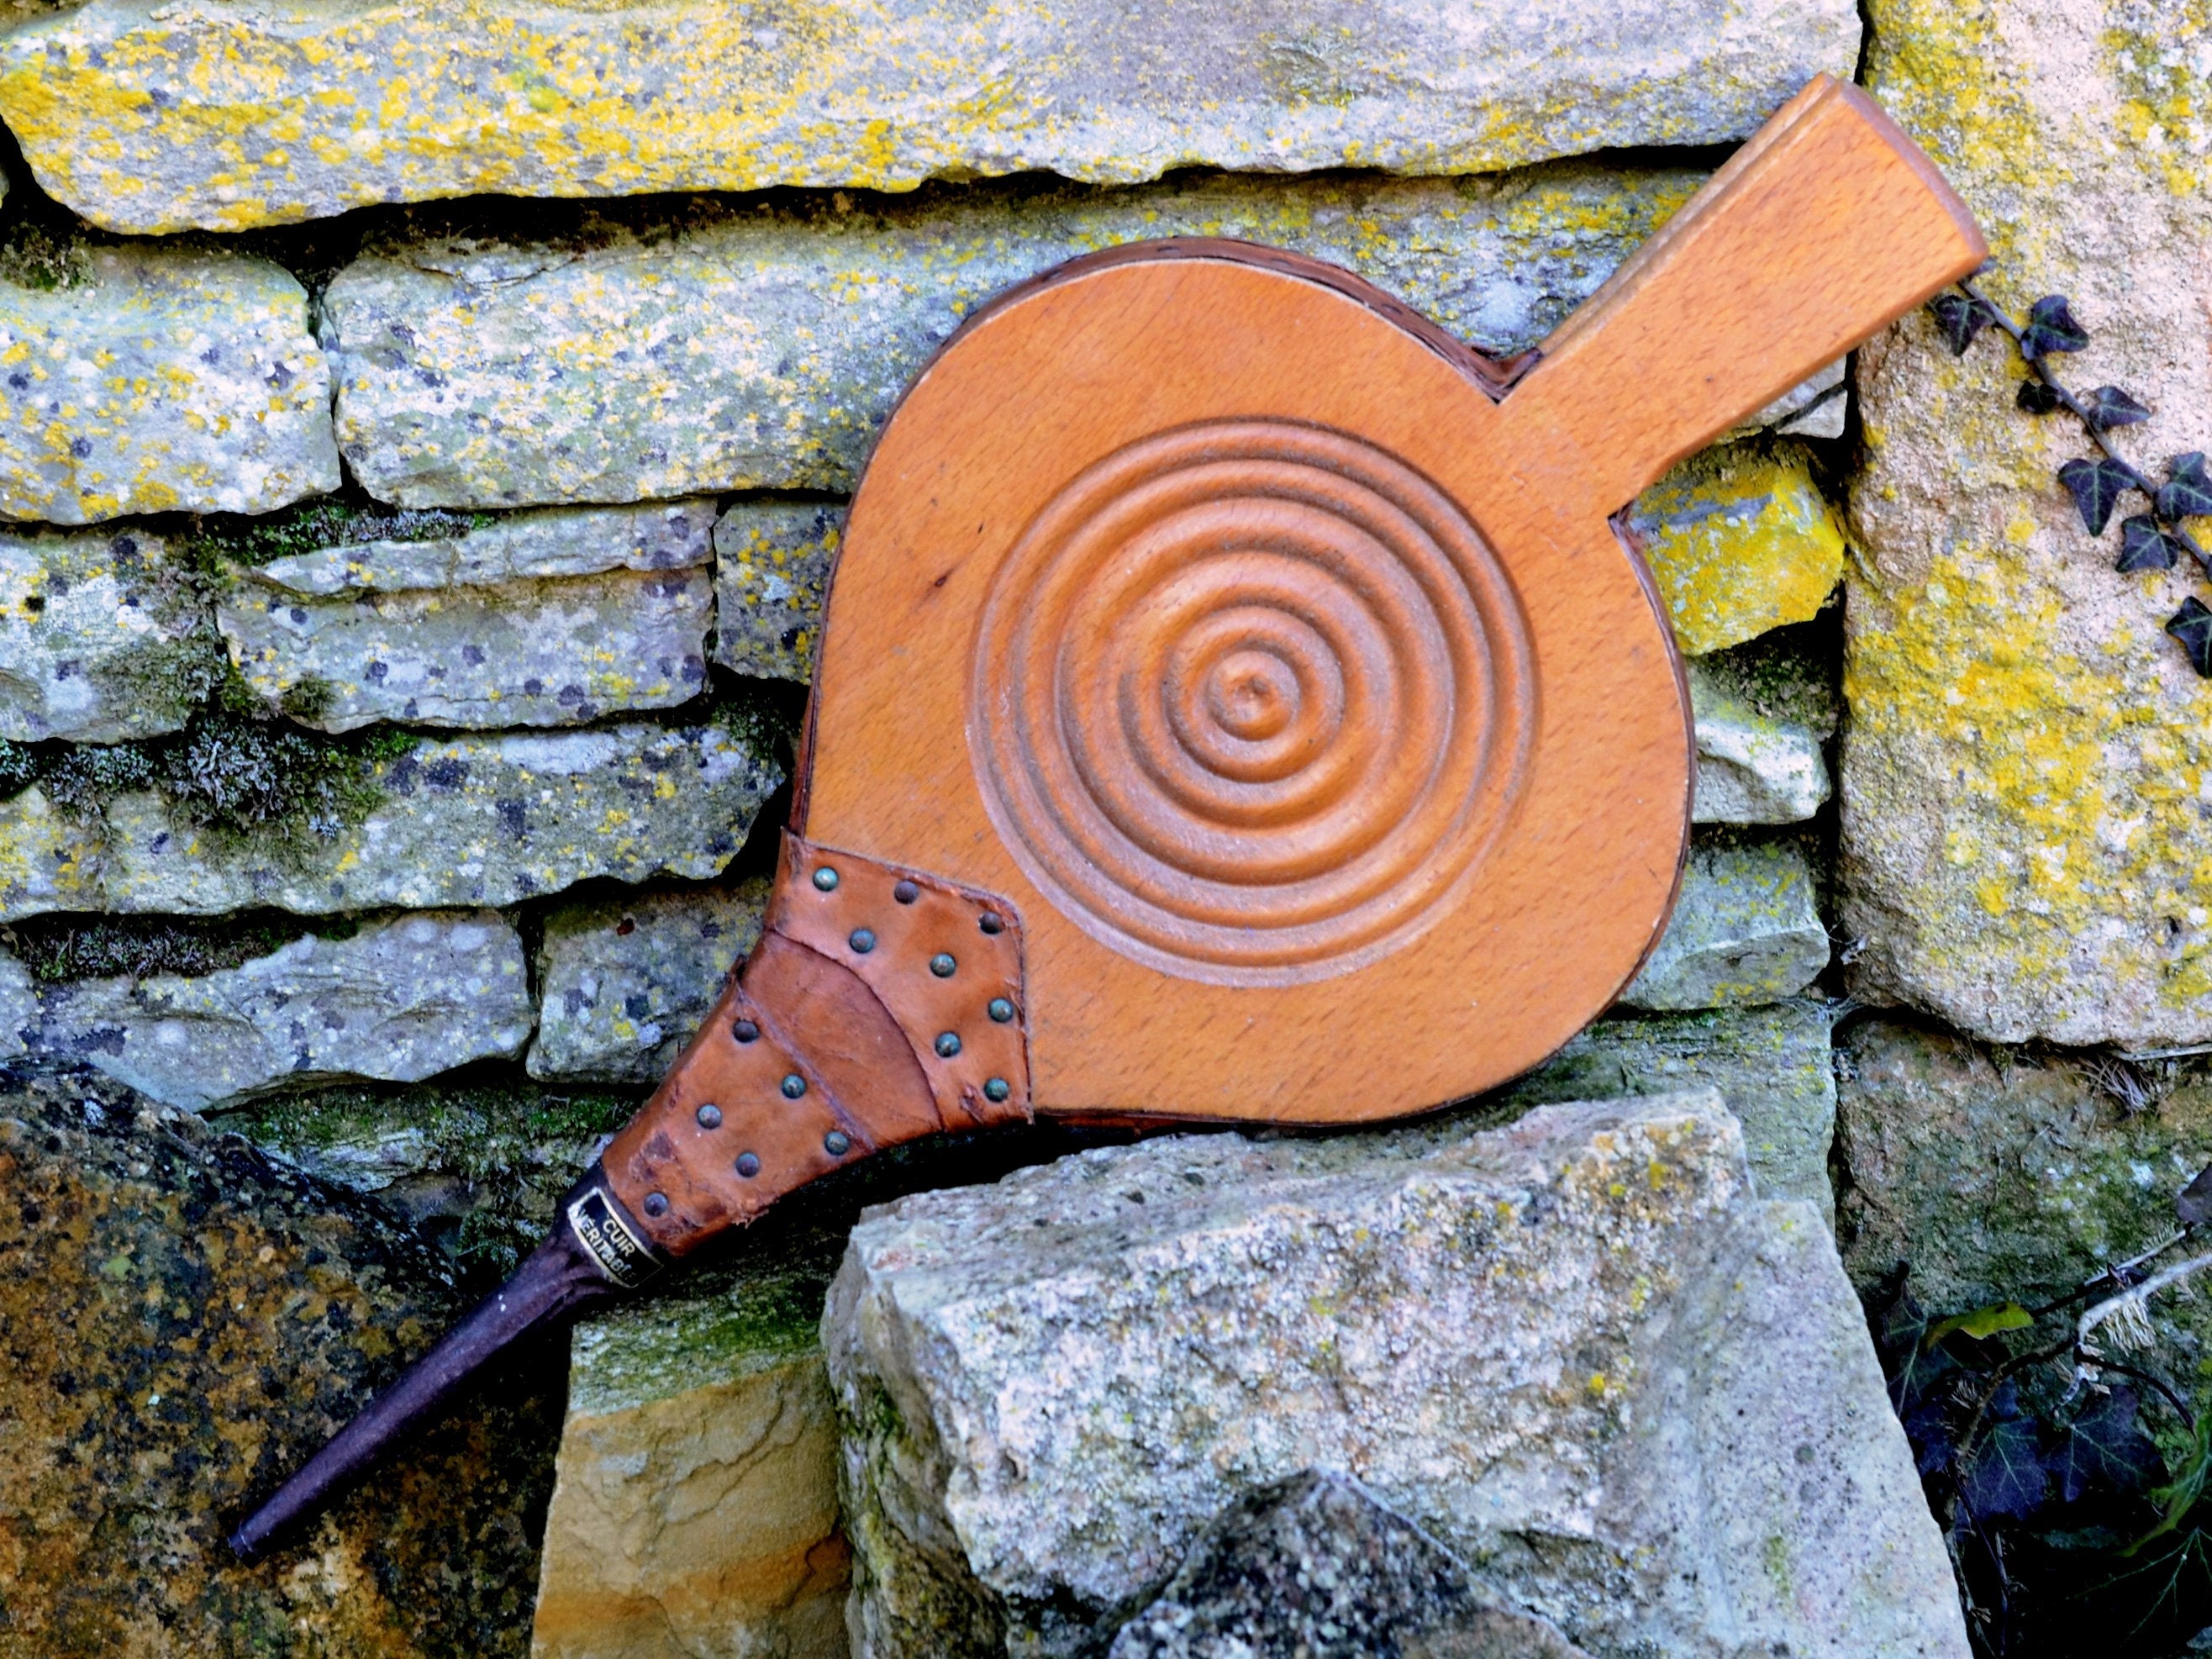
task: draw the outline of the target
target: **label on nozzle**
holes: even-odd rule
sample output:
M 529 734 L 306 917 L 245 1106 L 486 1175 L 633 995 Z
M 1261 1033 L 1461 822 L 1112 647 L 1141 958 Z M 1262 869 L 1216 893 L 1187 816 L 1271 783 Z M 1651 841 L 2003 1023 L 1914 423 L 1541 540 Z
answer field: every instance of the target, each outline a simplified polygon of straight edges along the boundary
M 625 1289 L 635 1288 L 658 1272 L 662 1263 L 630 1228 L 602 1188 L 594 1187 L 568 1206 L 567 1218 L 576 1239 L 595 1259 L 608 1279 Z

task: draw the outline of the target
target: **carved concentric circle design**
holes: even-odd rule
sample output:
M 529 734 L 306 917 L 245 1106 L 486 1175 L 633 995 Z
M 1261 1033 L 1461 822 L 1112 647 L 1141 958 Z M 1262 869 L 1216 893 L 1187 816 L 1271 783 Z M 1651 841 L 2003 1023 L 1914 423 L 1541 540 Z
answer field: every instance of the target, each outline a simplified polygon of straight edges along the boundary
M 1502 823 L 1525 763 L 1534 722 L 1534 678 L 1526 623 L 1507 576 L 1456 503 L 1405 462 L 1344 431 L 1277 420 L 1195 423 L 1137 441 L 1083 471 L 1042 511 L 997 571 L 979 626 L 969 732 L 987 808 L 1030 878 L 1093 936 L 1168 972 L 1212 982 L 1282 984 L 1347 972 L 1412 939 L 1473 872 Z

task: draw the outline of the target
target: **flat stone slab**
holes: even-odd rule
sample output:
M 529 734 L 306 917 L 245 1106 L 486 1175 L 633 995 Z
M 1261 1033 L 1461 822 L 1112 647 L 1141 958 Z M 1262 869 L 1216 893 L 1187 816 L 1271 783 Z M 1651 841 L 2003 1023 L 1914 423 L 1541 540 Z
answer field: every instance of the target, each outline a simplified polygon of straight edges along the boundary
M 746 502 L 733 507 L 715 523 L 714 532 L 717 603 L 715 661 L 741 674 L 811 684 L 831 568 L 842 540 L 845 514 L 842 506 Z
M 264 513 L 340 484 L 339 461 L 331 420 L 331 366 L 307 328 L 307 294 L 292 274 L 266 259 L 167 245 L 87 243 L 52 254 L 35 283 L 20 270 L 0 285 L 0 516 L 77 526 L 140 512 Z
M 46 191 L 98 223 L 137 232 L 242 228 L 334 214 L 364 204 L 468 195 L 575 196 L 800 185 L 900 190 L 925 179 L 1042 172 L 1099 182 L 1135 182 L 1196 164 L 1282 173 L 1354 166 L 1431 174 L 1482 172 L 1601 148 L 1722 143 L 1745 137 L 1816 71 L 1850 77 L 1861 39 L 1857 14 L 1840 0 L 1638 4 L 1594 29 L 1587 10 L 1559 0 L 1439 10 L 1414 0 L 1278 0 L 1266 8 L 1154 11 L 1085 0 L 1073 7 L 954 0 L 836 1 L 799 16 L 738 11 L 702 1 L 521 11 L 477 3 L 260 8 L 221 0 L 179 11 L 100 0 L 70 15 L 32 26 L 0 47 L 0 112 Z
M 426 740 L 401 757 L 376 764 L 371 780 L 384 799 L 360 823 L 289 856 L 243 848 L 175 821 L 155 793 L 119 796 L 108 808 L 105 852 L 77 851 L 68 870 L 96 864 L 99 905 L 119 911 L 210 914 L 267 904 L 307 915 L 378 908 L 511 904 L 598 876 L 636 882 L 661 873 L 702 879 L 716 874 L 740 847 L 756 814 L 782 781 L 779 767 L 720 726 L 664 727 L 638 724 L 566 732 Z
M 1837 728 L 1833 695 L 1815 665 L 1785 648 L 1771 651 L 1723 653 L 1686 659 L 1686 669 L 1693 713 L 1698 763 L 1692 817 L 1697 823 L 1785 823 L 1809 820 L 1833 791 L 1824 745 Z
M 1841 524 L 1814 481 L 1802 446 L 1720 446 L 1690 458 L 1638 497 L 1628 513 L 1628 523 L 1640 538 L 1683 652 L 1694 656 L 1737 645 L 1778 627 L 1809 619 L 1820 611 L 1843 576 L 1845 546 Z
M 216 622 L 246 682 L 303 725 L 337 733 L 380 721 L 473 729 L 586 724 L 611 713 L 673 707 L 696 697 L 705 685 L 707 636 L 714 619 L 712 573 L 696 569 L 614 570 L 594 575 L 315 598 L 258 583 L 242 583 L 216 610 Z
M 549 212 L 535 241 L 425 216 L 377 237 L 331 281 L 321 307 L 323 338 L 335 362 L 338 435 L 352 472 L 374 497 L 408 507 L 483 507 L 673 497 L 742 489 L 849 490 L 878 428 L 915 373 L 969 310 L 1008 286 L 1080 253 L 1154 236 L 1205 234 L 1256 240 L 1349 266 L 1482 346 L 1510 352 L 1534 344 L 1695 190 L 1702 176 L 1686 169 L 1617 170 L 1576 162 L 1494 179 L 1278 180 L 1213 177 L 1127 191 L 985 186 L 924 202 L 807 202 L 791 206 L 694 204 L 683 211 Z
M 536 976 L 544 1012 L 526 1066 L 531 1075 L 543 1079 L 580 1078 L 653 1084 L 659 1079 L 720 993 L 726 976 L 758 939 L 769 883 L 756 878 L 733 889 L 649 894 L 554 908 L 544 918 Z
M 2069 416 L 2033 417 L 2015 406 L 2019 359 L 1995 329 L 1958 359 L 1921 312 L 1873 342 L 1856 360 L 1867 451 L 1851 494 L 1856 559 L 1849 609 L 1846 678 L 1853 719 L 1841 776 L 1843 929 L 1854 941 L 1853 994 L 1874 1004 L 1911 1004 L 1985 1040 L 2148 1048 L 2212 1042 L 2212 907 L 2206 884 L 2204 781 L 2212 775 L 2212 723 L 2204 684 L 2164 625 L 2185 600 L 2205 596 L 2200 569 L 2116 574 L 2123 520 L 2150 510 L 2130 492 L 2093 541 L 2056 470 L 2097 452 Z M 2009 0 L 1972 11 L 1909 0 L 1875 0 L 1869 86 L 1944 167 L 1979 218 L 1998 263 L 1980 287 L 2018 317 L 2041 295 L 2066 294 L 2090 343 L 2052 362 L 2071 388 L 2117 385 L 2156 412 L 2111 441 L 2156 482 L 2171 456 L 2212 449 L 2212 357 L 2200 348 L 2212 303 L 2212 182 L 2202 76 L 2171 8 Z
M 1674 915 L 1661 940 L 1620 1000 L 1626 1006 L 1655 1011 L 1685 1010 L 1778 1001 L 1802 992 L 1827 967 L 1832 945 L 1817 911 L 1811 866 L 1802 846 L 1794 839 L 1753 841 L 1732 837 L 1692 844 Z
M 112 743 L 175 731 L 184 724 L 189 706 L 161 668 L 176 661 L 206 622 L 204 608 L 164 579 L 168 554 L 162 538 L 137 529 L 74 534 L 0 533 L 0 738 L 25 743 L 57 738 L 90 743 Z
M 424 913 L 369 923 L 343 937 L 305 936 L 236 968 L 195 977 L 167 975 L 82 981 L 46 988 L 32 1048 L 39 1056 L 86 1064 L 166 1104 L 195 1109 L 227 1105 L 264 1091 L 351 1077 L 408 1082 L 477 1060 L 519 1055 L 535 1024 L 520 939 L 511 923 L 495 911 Z
M 866 1213 L 853 1235 L 822 1328 L 847 1434 L 843 1480 L 856 1585 L 849 1621 L 857 1656 L 1092 1652 L 1153 1598 L 1224 1504 L 1314 1466 L 1344 1471 L 1479 1570 L 1492 1591 L 1595 1652 L 1966 1655 L 1950 1571 L 1854 1297 L 1826 1230 L 1804 1206 L 1750 1198 L 1738 1127 L 1710 1091 L 1606 1106 L 1541 1107 L 1507 1129 L 1475 1133 L 1449 1119 L 1393 1132 L 1256 1142 L 1227 1133 L 1085 1153 L 986 1186 L 924 1194 Z
M 351 591 L 387 592 L 503 584 L 526 579 L 580 576 L 615 570 L 664 571 L 703 566 L 714 562 L 714 502 L 694 500 L 617 507 L 558 509 L 498 514 L 409 511 L 305 514 L 291 538 L 307 544 L 299 550 L 252 563 L 253 573 L 264 581 L 294 592 L 325 597 Z

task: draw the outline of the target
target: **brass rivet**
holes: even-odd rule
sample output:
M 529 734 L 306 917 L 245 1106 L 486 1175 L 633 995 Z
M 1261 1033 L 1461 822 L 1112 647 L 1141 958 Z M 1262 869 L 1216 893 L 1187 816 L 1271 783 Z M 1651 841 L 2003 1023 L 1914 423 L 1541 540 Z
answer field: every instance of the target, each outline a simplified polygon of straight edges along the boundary
M 934 1051 L 939 1057 L 947 1059 L 954 1058 L 961 1052 L 962 1045 L 959 1036 L 955 1032 L 946 1031 L 938 1036 L 933 1043 Z
M 834 890 L 839 884 L 839 874 L 836 869 L 826 866 L 817 868 L 812 873 L 812 884 L 818 890 L 827 893 Z
M 719 1128 L 723 1121 L 723 1115 L 719 1106 L 708 1103 L 699 1107 L 696 1114 L 696 1121 L 703 1128 L 710 1130 Z
M 665 1214 L 670 1207 L 668 1200 L 664 1193 L 654 1192 L 647 1194 L 643 1202 L 643 1208 L 647 1216 L 656 1218 Z
M 758 1025 L 750 1019 L 741 1018 L 735 1022 L 732 1029 L 735 1040 L 741 1044 L 748 1044 L 757 1041 L 760 1034 Z
M 742 1177 L 750 1179 L 757 1176 L 761 1169 L 761 1161 L 757 1156 L 750 1152 L 738 1155 L 734 1165 L 737 1173 Z
M 823 1144 L 826 1152 L 833 1157 L 843 1157 L 850 1148 L 850 1139 L 842 1132 L 833 1130 L 825 1134 Z
M 894 896 L 896 902 L 903 905 L 910 905 L 917 901 L 920 890 L 916 884 L 909 880 L 902 880 L 894 887 Z
M 957 969 L 957 959 L 950 952 L 940 952 L 932 957 L 929 963 L 930 971 L 937 977 L 948 978 L 953 975 Z
M 1003 998 L 994 998 L 988 1003 L 987 1010 L 989 1018 L 996 1023 L 1008 1023 L 1014 1018 L 1015 1011 L 1014 1006 L 1009 1000 Z
M 1011 1088 L 1006 1079 L 992 1078 L 985 1084 L 983 1091 L 987 1098 L 994 1103 L 1003 1103 L 1010 1097 Z
M 984 934 L 995 936 L 1002 931 L 1004 925 L 1002 918 L 995 912 L 985 911 L 979 919 L 979 927 Z
M 785 1097 L 794 1100 L 805 1096 L 807 1088 L 806 1080 L 796 1073 L 785 1075 L 781 1083 L 781 1091 Z
M 854 952 L 865 955 L 875 949 L 876 937 L 872 930 L 864 927 L 854 930 L 848 937 L 848 945 Z

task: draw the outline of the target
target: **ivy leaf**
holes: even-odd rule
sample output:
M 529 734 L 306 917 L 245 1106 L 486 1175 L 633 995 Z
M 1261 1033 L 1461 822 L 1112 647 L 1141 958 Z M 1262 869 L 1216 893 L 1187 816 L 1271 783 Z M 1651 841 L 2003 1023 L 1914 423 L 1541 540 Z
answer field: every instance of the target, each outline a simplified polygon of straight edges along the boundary
M 2053 1460 L 2061 1500 L 2073 1504 L 2091 1491 L 2100 1489 L 2128 1497 L 2144 1492 L 2167 1478 L 2160 1452 L 2140 1424 L 2137 1398 L 2131 1389 L 2118 1387 L 2059 1431 Z
M 2139 422 L 2149 418 L 2151 411 L 2126 392 L 2113 385 L 2100 386 L 2080 398 L 2092 426 L 2101 431 Z
M 2053 412 L 2063 406 L 2057 393 L 2051 386 L 2039 380 L 2028 379 L 2020 383 L 2016 395 L 2016 404 L 2019 408 L 2033 415 L 2040 416 Z
M 2069 489 L 2090 535 L 2102 535 L 2123 493 L 2132 483 L 2126 468 L 2107 457 L 2093 461 L 2079 459 L 2069 461 L 2059 469 L 2058 478 Z
M 2088 343 L 2088 334 L 2070 314 L 2067 296 L 2054 294 L 2036 301 L 2030 308 L 2029 322 L 2023 333 L 2020 346 L 2023 356 L 2032 361 L 2051 353 L 2081 351 Z
M 2164 628 L 2182 644 L 2199 676 L 2212 679 L 2212 611 L 2193 595 L 2187 597 Z
M 2212 1165 L 2209 1165 L 2197 1174 L 2176 1198 L 2176 1214 L 2185 1227 L 2197 1227 L 2212 1219 Z
M 2147 514 L 2136 514 L 2122 520 L 2123 550 L 2115 568 L 2124 573 L 2174 568 L 2182 550 L 2179 542 Z
M 2169 480 L 2157 491 L 2154 509 L 2161 521 L 2172 525 L 2185 517 L 2212 514 L 2212 478 L 2206 475 L 2206 457 L 2203 452 L 2193 452 L 2172 458 L 2168 463 Z
M 1929 1328 L 1924 1341 L 1931 1347 L 1952 1333 L 1959 1331 L 1977 1340 L 1984 1340 L 2000 1332 L 2030 1328 L 2033 1322 L 2032 1316 L 2015 1301 L 1979 1308 L 1966 1314 L 1947 1318 Z
M 1947 293 L 1937 295 L 1930 306 L 1940 330 L 1954 355 L 1962 356 L 1982 329 L 1999 321 L 1994 308 L 1984 299 Z
M 1976 1517 L 2003 1516 L 2026 1520 L 2046 1503 L 2051 1485 L 2040 1425 L 2021 1410 L 2014 1383 L 2008 1379 L 1999 1384 L 1985 1411 L 1982 1431 L 1960 1475 L 1960 1497 Z

